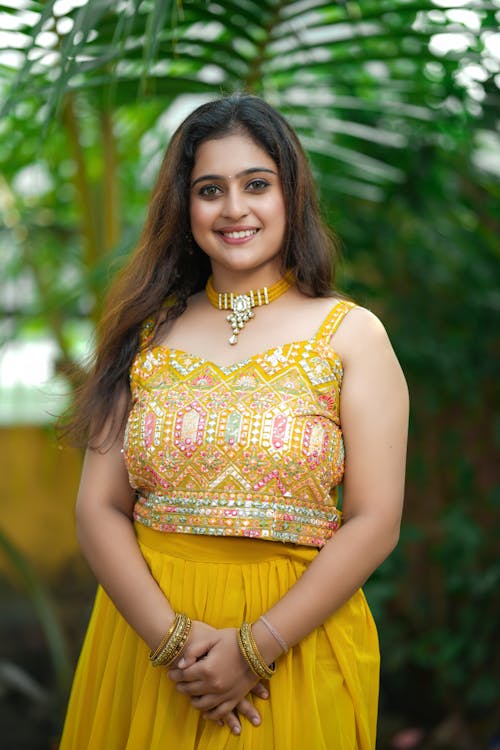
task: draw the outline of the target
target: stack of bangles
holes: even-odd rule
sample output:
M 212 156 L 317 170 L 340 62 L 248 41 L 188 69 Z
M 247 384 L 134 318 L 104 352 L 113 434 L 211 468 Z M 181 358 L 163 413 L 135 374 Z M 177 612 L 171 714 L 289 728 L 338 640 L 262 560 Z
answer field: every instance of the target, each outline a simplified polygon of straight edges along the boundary
M 191 630 L 192 622 L 188 615 L 177 613 L 172 625 L 165 635 L 156 649 L 150 652 L 149 658 L 153 666 L 170 666 L 181 654 L 187 642 Z M 237 638 L 239 648 L 243 657 L 254 674 L 261 679 L 270 678 L 275 672 L 275 664 L 267 665 L 260 653 L 252 633 L 251 624 L 244 621 L 238 632 Z M 288 648 L 286 642 L 265 618 L 260 618 L 280 645 L 286 654 Z
M 242 655 L 253 673 L 261 679 L 266 679 L 272 677 L 275 672 L 275 664 L 267 665 L 260 653 L 253 637 L 251 628 L 251 624 L 247 622 L 243 622 L 238 632 L 238 644 Z
M 149 657 L 154 667 L 161 666 L 170 666 L 181 654 L 187 642 L 191 630 L 192 622 L 190 618 L 184 614 L 177 613 L 175 617 L 174 622 L 156 649 L 150 652 Z

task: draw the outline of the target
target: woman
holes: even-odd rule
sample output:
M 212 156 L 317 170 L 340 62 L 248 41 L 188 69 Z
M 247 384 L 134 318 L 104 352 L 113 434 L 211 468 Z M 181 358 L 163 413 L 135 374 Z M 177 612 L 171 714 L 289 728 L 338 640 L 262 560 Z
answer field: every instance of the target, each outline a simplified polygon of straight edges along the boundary
M 75 678 L 61 748 L 184 748 L 367 749 L 375 747 L 379 654 L 375 627 L 360 586 L 396 545 L 402 507 L 408 402 L 405 381 L 381 323 L 370 313 L 332 292 L 333 245 L 319 217 L 310 170 L 296 135 L 283 118 L 265 102 L 253 96 L 235 95 L 201 106 L 184 121 L 171 140 L 159 176 L 140 245 L 113 290 L 101 328 L 94 371 L 80 395 L 73 426 L 87 433 L 88 444 L 77 504 L 77 528 L 82 549 L 101 584 Z M 343 508 L 337 509 L 337 487 L 343 480 Z

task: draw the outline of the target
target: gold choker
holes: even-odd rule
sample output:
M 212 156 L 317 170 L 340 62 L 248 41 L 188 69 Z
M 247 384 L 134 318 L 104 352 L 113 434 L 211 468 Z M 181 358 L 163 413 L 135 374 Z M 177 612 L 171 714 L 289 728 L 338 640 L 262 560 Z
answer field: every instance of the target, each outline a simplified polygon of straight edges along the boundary
M 238 335 L 248 321 L 255 316 L 252 308 L 269 304 L 287 291 L 294 284 L 294 278 L 291 271 L 287 271 L 284 277 L 270 287 L 265 287 L 255 290 L 250 290 L 246 293 L 216 292 L 213 286 L 212 276 L 208 279 L 205 289 L 209 302 L 215 307 L 221 310 L 231 310 L 231 313 L 226 317 L 232 328 L 232 334 L 228 342 L 235 346 L 238 342 Z

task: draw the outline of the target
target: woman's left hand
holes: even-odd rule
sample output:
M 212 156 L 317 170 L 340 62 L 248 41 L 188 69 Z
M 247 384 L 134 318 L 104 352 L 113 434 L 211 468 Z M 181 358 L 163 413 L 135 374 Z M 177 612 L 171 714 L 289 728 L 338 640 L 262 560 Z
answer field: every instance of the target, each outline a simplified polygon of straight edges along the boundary
M 238 645 L 236 628 L 228 628 L 217 631 L 210 649 L 206 655 L 194 663 L 184 667 L 185 662 L 181 657 L 176 668 L 169 670 L 168 675 L 175 682 L 178 691 L 191 697 L 192 705 L 203 712 L 204 716 L 214 720 L 223 719 L 252 689 L 260 679 L 250 669 L 242 656 Z
M 231 732 L 237 735 L 241 734 L 241 717 L 243 716 L 255 726 L 261 725 L 261 717 L 259 712 L 251 700 L 247 697 L 241 700 L 235 707 L 233 711 L 231 711 L 221 719 L 215 719 L 220 726 L 227 725 Z M 264 700 L 269 699 L 269 693 L 263 682 L 258 682 L 251 690 L 252 694 Z M 205 719 L 212 719 L 211 712 L 203 715 Z

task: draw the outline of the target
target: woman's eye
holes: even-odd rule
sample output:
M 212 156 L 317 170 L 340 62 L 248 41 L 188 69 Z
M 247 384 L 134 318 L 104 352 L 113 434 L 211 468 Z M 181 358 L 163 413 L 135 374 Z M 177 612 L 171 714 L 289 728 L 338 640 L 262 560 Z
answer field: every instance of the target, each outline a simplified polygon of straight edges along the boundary
M 270 184 L 266 179 L 257 178 L 248 183 L 247 188 L 254 191 L 260 191 L 266 189 Z
M 200 196 L 209 197 L 214 197 L 219 194 L 220 190 L 218 186 L 213 184 L 209 184 L 204 186 L 200 188 L 199 193 Z

